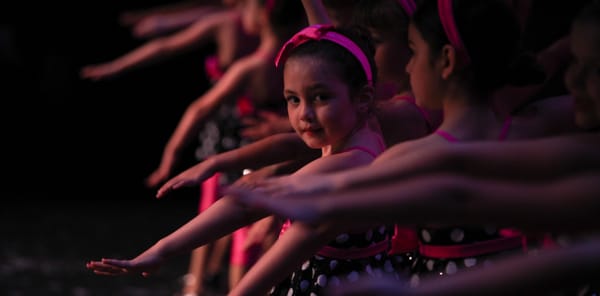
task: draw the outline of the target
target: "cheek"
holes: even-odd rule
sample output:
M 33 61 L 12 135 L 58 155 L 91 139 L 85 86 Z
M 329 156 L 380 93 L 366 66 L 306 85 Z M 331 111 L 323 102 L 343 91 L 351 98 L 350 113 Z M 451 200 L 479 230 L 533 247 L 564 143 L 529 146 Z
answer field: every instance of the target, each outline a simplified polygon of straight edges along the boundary
M 323 113 L 319 115 L 322 126 L 327 130 L 328 134 L 332 136 L 337 137 L 341 135 L 345 135 L 353 129 L 356 125 L 357 120 L 355 111 L 353 107 L 345 105 L 343 106 L 337 105 L 339 106 L 332 106 L 326 110 L 323 110 Z

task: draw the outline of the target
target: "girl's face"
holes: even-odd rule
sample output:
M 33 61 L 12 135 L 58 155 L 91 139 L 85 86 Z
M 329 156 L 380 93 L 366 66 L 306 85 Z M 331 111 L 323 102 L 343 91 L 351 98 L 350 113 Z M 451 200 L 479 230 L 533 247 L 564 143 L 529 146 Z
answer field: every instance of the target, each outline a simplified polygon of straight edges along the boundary
M 593 22 L 589 21 L 584 23 L 574 23 L 571 33 L 571 48 L 573 59 L 565 76 L 565 82 L 570 92 L 574 98 L 575 120 L 577 125 L 582 128 L 589 129 L 600 127 L 600 21 Z
M 417 105 L 425 108 L 438 109 L 442 107 L 441 95 L 438 90 L 441 80 L 441 76 L 434 63 L 431 59 L 432 54 L 428 45 L 422 37 L 420 33 L 414 25 L 410 23 L 408 33 L 409 45 L 412 55 L 406 67 L 406 72 L 409 74 L 411 87 L 416 100 Z
M 312 148 L 320 148 L 330 145 L 334 146 L 347 138 L 358 124 L 358 105 L 351 99 L 349 87 L 339 77 L 332 64 L 324 59 L 309 57 L 292 57 L 286 62 L 284 70 L 284 96 L 286 100 L 289 119 L 293 128 L 308 146 Z
M 406 77 L 406 73 L 403 68 L 407 63 L 410 57 L 409 49 L 407 46 L 407 41 L 402 39 L 407 35 L 399 32 L 384 32 L 372 29 L 369 30 L 376 47 L 375 56 L 375 61 L 378 71 L 378 84 L 395 83 L 402 83 Z

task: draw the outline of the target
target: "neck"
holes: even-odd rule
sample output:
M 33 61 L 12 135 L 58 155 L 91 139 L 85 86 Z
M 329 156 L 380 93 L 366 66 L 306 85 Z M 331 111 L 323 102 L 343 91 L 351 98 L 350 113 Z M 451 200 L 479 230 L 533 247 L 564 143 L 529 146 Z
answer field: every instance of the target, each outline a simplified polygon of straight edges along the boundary
M 443 112 L 444 114 L 443 121 L 439 128 L 446 131 L 459 138 L 464 140 L 475 139 L 485 139 L 497 136 L 499 121 L 490 104 L 486 102 L 477 102 L 473 96 L 450 96 L 445 99 L 443 105 Z
M 379 151 L 384 147 L 381 147 L 381 143 L 383 143 L 383 139 L 380 133 L 373 130 L 364 122 L 363 122 L 354 129 L 344 138 L 334 144 L 328 145 L 321 148 L 322 152 L 322 156 L 326 156 L 338 153 L 344 150 L 354 146 L 364 146 L 370 148 L 374 151 Z

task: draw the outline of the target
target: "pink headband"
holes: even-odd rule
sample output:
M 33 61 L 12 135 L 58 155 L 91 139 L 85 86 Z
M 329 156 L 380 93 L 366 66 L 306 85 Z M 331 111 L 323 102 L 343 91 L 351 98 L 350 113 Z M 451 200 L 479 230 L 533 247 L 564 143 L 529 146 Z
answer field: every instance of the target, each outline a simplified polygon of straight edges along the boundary
M 327 40 L 335 43 L 343 47 L 353 54 L 360 63 L 366 75 L 369 85 L 372 85 L 372 73 L 370 64 L 368 59 L 360 47 L 351 40 L 343 35 L 333 31 L 332 32 L 333 26 L 329 25 L 315 24 L 303 29 L 296 34 L 282 46 L 275 60 L 275 66 L 278 67 L 280 63 L 284 63 L 290 51 L 298 46 L 311 40 Z
M 403 8 L 406 13 L 409 17 L 413 15 L 413 14 L 416 9 L 416 3 L 413 1 L 415 0 L 398 0 L 399 3 Z
M 438 10 L 440 19 L 443 27 L 451 45 L 455 48 L 459 56 L 461 56 L 467 64 L 470 63 L 470 58 L 467 51 L 465 46 L 460 37 L 454 18 L 453 10 L 452 5 L 452 0 L 438 0 Z

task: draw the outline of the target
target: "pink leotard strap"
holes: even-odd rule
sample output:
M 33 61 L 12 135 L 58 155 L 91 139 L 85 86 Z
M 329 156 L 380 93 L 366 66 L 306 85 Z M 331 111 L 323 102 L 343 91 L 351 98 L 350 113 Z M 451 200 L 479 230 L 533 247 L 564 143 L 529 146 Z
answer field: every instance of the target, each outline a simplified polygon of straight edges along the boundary
M 453 10 L 453 0 L 438 0 L 438 11 L 441 23 L 448 38 L 451 45 L 455 48 L 458 55 L 463 58 L 466 64 L 470 63 L 470 58 L 468 54 L 467 50 L 460 36 L 455 20 Z
M 434 132 L 434 133 L 444 138 L 449 142 L 458 142 L 458 139 L 457 139 L 453 136 L 447 132 L 439 129 L 435 131 Z
M 429 113 L 418 105 L 416 103 L 416 99 L 411 95 L 399 95 L 392 98 L 394 100 L 401 100 L 409 102 L 414 105 L 421 114 L 425 120 L 426 126 L 427 124 L 428 131 L 432 131 L 433 129 L 433 124 Z
M 339 153 L 346 152 L 354 150 L 358 150 L 363 151 L 369 154 L 374 158 L 376 158 L 377 157 L 379 153 L 376 153 L 370 149 L 366 147 L 362 146 L 352 146 L 337 152 Z
M 354 150 L 358 150 L 363 151 L 369 154 L 374 158 L 375 158 L 381 153 L 385 150 L 386 146 L 382 139 L 378 137 L 378 142 L 380 151 L 377 153 L 367 147 L 358 145 L 349 147 L 338 152 L 336 153 L 341 153 Z
M 512 120 L 513 119 L 509 116 L 508 116 L 505 121 L 502 127 L 501 131 L 499 135 L 498 140 L 502 141 L 505 140 L 508 134 Z M 458 142 L 458 139 L 457 139 L 446 131 L 441 130 L 437 129 L 434 133 L 444 138 L 449 142 Z
M 331 258 L 342 259 L 353 259 L 364 258 L 374 256 L 380 253 L 385 252 L 389 252 L 390 248 L 390 239 L 386 239 L 374 244 L 367 247 L 361 248 L 341 249 L 333 247 L 327 246 L 322 247 L 317 253 L 318 255 Z M 284 223 L 281 228 L 279 236 L 282 236 L 287 230 L 291 225 L 291 220 L 287 219 Z
M 333 31 L 334 27 L 330 25 L 316 24 L 307 27 L 298 32 L 283 45 L 278 54 L 275 60 L 275 65 L 277 68 L 279 64 L 284 63 L 287 58 L 287 56 L 291 50 L 311 40 L 327 40 L 335 43 L 343 47 L 353 54 L 355 58 L 359 61 L 365 73 L 369 85 L 372 85 L 373 81 L 371 67 L 368 58 L 358 45 L 353 42 L 352 40 L 341 34 Z
M 516 230 L 510 229 L 502 229 L 500 232 L 501 237 L 496 239 L 467 244 L 453 245 L 435 245 L 421 244 L 419 247 L 419 253 L 425 257 L 434 258 L 443 258 L 443 259 L 472 257 L 520 248 L 526 251 L 526 237 Z

